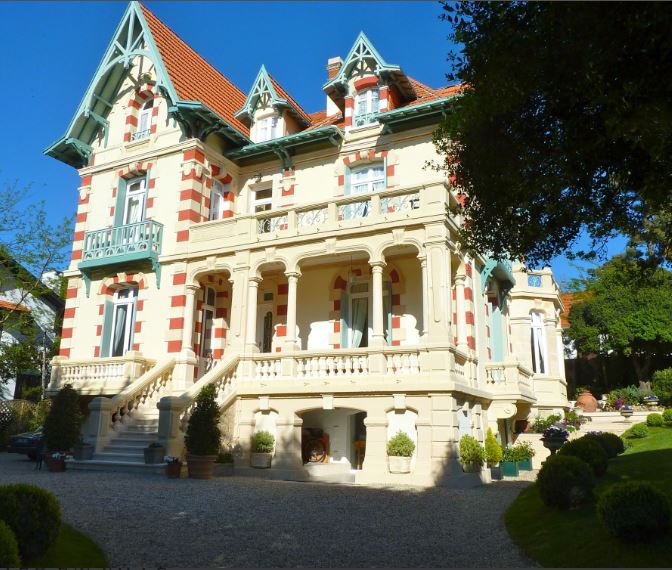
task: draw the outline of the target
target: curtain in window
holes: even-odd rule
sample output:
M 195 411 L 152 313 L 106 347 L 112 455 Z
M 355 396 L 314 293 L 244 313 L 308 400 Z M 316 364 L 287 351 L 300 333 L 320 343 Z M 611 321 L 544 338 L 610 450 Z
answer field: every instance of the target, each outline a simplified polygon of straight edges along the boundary
M 546 372 L 545 368 L 544 353 L 544 348 L 543 344 L 542 331 L 536 328 L 535 332 L 536 342 L 536 347 L 535 347 L 538 352 L 539 357 L 538 366 L 538 372 L 542 374 Z
M 116 311 L 115 328 L 113 338 L 113 347 L 111 356 L 123 356 L 126 342 L 125 334 L 128 305 L 118 305 Z
M 127 218 L 126 223 L 130 224 L 142 221 L 141 218 L 141 203 L 142 201 L 140 196 L 133 196 L 129 197 L 128 204 Z
M 368 300 L 365 298 L 356 298 L 352 300 L 352 323 L 351 323 L 353 332 L 352 337 L 352 348 L 356 348 L 360 347 L 364 331 L 364 327 L 366 323 L 366 319 L 368 311 Z

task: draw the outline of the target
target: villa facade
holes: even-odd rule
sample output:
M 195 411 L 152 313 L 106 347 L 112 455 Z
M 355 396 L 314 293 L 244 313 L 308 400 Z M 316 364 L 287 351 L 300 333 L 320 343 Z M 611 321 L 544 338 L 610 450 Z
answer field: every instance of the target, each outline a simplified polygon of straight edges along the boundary
M 308 114 L 263 66 L 246 94 L 192 50 L 142 4 L 131 2 L 65 135 L 45 151 L 79 171 L 81 181 L 60 354 L 54 361 L 50 391 L 69 383 L 91 400 L 85 436 L 96 445 L 97 462 L 131 462 L 136 451 L 123 448 L 124 433 L 138 426 L 174 454 L 182 454 L 184 430 L 196 395 L 205 384 L 216 386 L 225 442 L 234 448 L 238 468 L 248 467 L 250 438 L 256 430 L 270 430 L 277 439 L 271 471 L 278 477 L 305 479 L 323 468 L 348 470 L 355 482 L 449 484 L 462 478 L 456 444 L 465 433 L 483 440 L 488 426 L 509 442 L 517 420 L 567 407 L 561 336 L 559 290 L 549 269 L 525 272 L 523 266 L 460 250 L 455 236 L 463 220 L 451 213 L 459 195 L 445 175 L 426 168 L 426 162 L 437 158 L 431 135 L 459 87 L 431 88 L 408 76 L 400 66 L 386 62 L 364 34 L 360 34 L 346 57 L 329 59 L 324 77 L 306 78 L 325 93 L 326 110 Z M 401 429 L 417 443 L 410 474 L 389 474 L 385 442 Z M 320 439 L 327 452 L 318 467 L 307 460 L 305 450 L 308 439 Z

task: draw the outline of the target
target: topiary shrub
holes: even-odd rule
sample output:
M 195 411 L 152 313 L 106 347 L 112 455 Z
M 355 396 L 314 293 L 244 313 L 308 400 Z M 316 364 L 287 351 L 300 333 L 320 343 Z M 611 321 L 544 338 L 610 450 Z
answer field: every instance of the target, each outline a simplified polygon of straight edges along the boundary
M 275 439 L 271 433 L 267 431 L 261 431 L 254 433 L 251 439 L 251 449 L 253 453 L 272 453 L 274 447 Z
M 661 427 L 664 425 L 664 421 L 663 416 L 659 413 L 652 413 L 647 415 L 646 422 L 647 426 L 652 427 Z
M 639 439 L 647 437 L 649 435 L 649 431 L 645 423 L 641 422 L 634 425 L 624 432 L 623 437 L 630 439 Z
M 589 433 L 584 436 L 593 439 L 603 447 L 609 459 L 613 458 L 624 452 L 625 448 L 623 440 L 613 433 L 604 432 L 602 433 Z
M 45 436 L 47 450 L 51 452 L 68 452 L 80 439 L 80 432 L 83 418 L 80 409 L 78 392 L 69 385 L 65 385 L 57 394 L 54 399 L 44 422 L 43 432 Z
M 188 454 L 204 456 L 218 454 L 220 447 L 221 434 L 219 423 L 221 413 L 215 397 L 215 388 L 212 384 L 203 388 L 197 397 L 195 408 L 189 419 L 185 440 Z
M 13 484 L 0 487 L 0 519 L 10 527 L 17 539 L 20 555 L 23 560 L 31 560 L 40 556 L 52 545 L 59 533 L 61 524 L 61 515 L 59 503 L 53 494 L 37 486 L 26 484 Z
M 477 466 L 482 466 L 485 460 L 485 451 L 482 445 L 472 436 L 465 435 L 460 439 L 459 446 L 459 454 L 461 463 L 466 465 L 471 464 Z
M 485 441 L 485 461 L 489 466 L 493 466 L 502 461 L 503 455 L 502 449 L 491 428 L 488 428 Z
M 21 564 L 17 540 L 15 534 L 7 524 L 0 520 L 0 567 L 5 568 L 18 568 Z
M 657 538 L 666 533 L 670 526 L 671 511 L 669 502 L 666 495 L 648 483 L 631 481 L 612 485 L 600 497 L 597 506 L 598 517 L 605 526 L 610 534 L 622 540 L 643 541 Z
M 405 433 L 400 431 L 387 442 L 387 452 L 388 456 L 401 457 L 411 457 L 415 449 L 415 444 L 411 438 Z
M 597 477 L 601 477 L 606 473 L 608 464 L 608 458 L 607 453 L 601 444 L 597 442 L 592 438 L 584 436 L 578 439 L 565 443 L 557 453 L 562 456 L 574 456 L 579 458 L 589 465 Z
M 656 394 L 663 405 L 672 405 L 672 368 L 667 368 L 667 369 L 656 371 L 652 376 L 652 391 Z
M 542 500 L 547 506 L 565 510 L 571 507 L 580 505 L 589 501 L 592 497 L 592 492 L 595 482 L 592 470 L 588 464 L 576 456 L 557 454 L 548 458 L 543 464 L 537 477 L 537 483 L 540 496 Z
M 672 408 L 665 410 L 662 415 L 665 424 L 672 424 Z

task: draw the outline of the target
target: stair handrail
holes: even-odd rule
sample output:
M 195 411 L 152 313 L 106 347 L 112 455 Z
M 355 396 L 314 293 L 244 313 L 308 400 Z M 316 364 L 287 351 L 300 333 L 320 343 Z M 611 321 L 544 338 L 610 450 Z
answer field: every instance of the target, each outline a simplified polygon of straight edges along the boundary
M 140 407 L 147 400 L 170 385 L 172 374 L 176 361 L 175 357 L 170 357 L 157 364 L 142 375 L 136 380 L 111 399 L 111 425 L 112 429 L 118 429 L 127 422 L 132 416 L 133 411 Z

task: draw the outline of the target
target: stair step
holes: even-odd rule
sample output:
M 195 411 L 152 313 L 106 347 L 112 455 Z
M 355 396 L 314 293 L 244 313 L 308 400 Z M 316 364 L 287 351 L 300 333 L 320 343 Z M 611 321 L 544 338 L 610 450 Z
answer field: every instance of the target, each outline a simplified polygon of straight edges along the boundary
M 143 431 L 142 432 L 128 431 L 118 432 L 118 435 L 112 437 L 115 438 L 142 439 L 149 439 L 158 437 L 158 431 Z
M 114 452 L 102 451 L 104 452 L 94 453 L 93 459 L 97 460 L 118 461 L 135 462 L 144 463 L 144 453 L 141 451 L 137 453 L 127 452 Z
M 143 463 L 122 461 L 115 461 L 92 459 L 94 460 L 81 461 L 69 460 L 66 462 L 67 470 L 92 470 L 105 471 L 128 472 L 143 472 L 154 473 L 163 475 L 165 472 L 165 464 L 148 465 Z M 187 474 L 185 469 L 183 476 Z
M 120 444 L 115 442 L 111 442 L 111 443 L 105 446 L 104 451 L 117 452 L 124 452 L 143 451 L 149 444 L 142 443 L 137 445 L 133 444 L 128 444 L 124 443 Z

